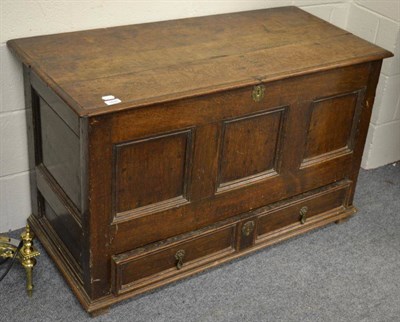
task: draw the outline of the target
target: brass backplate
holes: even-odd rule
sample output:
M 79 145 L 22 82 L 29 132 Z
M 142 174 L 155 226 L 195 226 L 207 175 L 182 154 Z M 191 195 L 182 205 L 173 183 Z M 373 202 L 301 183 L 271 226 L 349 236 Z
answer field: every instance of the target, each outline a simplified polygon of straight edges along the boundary
M 255 85 L 252 92 L 252 97 L 255 102 L 259 102 L 260 101 L 264 98 L 265 90 L 265 86 L 263 85 Z
M 249 221 L 244 224 L 243 223 L 242 230 L 242 234 L 245 236 L 249 236 L 254 229 L 255 224 L 254 221 Z
M 185 250 L 181 250 L 183 249 L 179 250 L 178 250 L 175 255 L 175 259 L 177 260 L 176 264 L 176 268 L 179 270 L 181 269 L 183 265 L 183 261 L 185 256 Z

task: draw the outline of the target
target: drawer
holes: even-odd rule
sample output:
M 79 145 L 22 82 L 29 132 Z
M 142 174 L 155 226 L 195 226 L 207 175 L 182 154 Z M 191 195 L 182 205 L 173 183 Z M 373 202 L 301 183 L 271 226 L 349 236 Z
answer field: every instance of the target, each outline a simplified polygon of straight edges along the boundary
M 179 279 L 193 274 L 206 268 L 236 257 L 242 253 L 252 251 L 308 230 L 319 227 L 324 223 L 332 222 L 345 213 L 353 212 L 352 207 L 347 207 L 347 197 L 352 181 L 344 180 L 256 210 L 244 213 L 199 230 L 184 234 L 137 249 L 132 250 L 112 257 L 112 288 L 114 293 L 118 295 L 141 289 L 150 289 Z
M 224 257 L 234 252 L 235 228 L 235 222 L 230 224 L 203 232 L 197 232 L 195 236 L 192 232 L 185 238 L 180 237 L 178 241 L 172 239 L 129 252 L 114 256 L 112 259 L 113 289 L 115 293 L 119 294 L 139 288 L 167 279 L 173 280 L 175 275 L 189 275 L 197 267 Z
M 261 242 L 264 238 L 268 238 L 277 233 L 284 233 L 283 230 L 291 230 L 312 224 L 321 219 L 326 217 L 330 212 L 335 213 L 345 210 L 349 188 L 351 181 L 344 181 L 346 182 L 331 185 L 315 193 L 304 194 L 297 200 L 287 203 L 282 203 L 282 205 L 278 205 L 272 209 L 265 211 L 265 214 L 260 214 L 257 227 L 257 241 Z

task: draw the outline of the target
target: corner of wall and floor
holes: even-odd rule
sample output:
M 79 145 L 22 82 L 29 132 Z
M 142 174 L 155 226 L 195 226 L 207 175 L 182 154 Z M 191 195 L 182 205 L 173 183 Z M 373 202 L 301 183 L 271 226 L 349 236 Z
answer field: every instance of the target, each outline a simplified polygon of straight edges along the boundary
M 136 1 L 104 1 L 100 0 L 86 1 L 49 0 L 45 1 L 1 0 L 0 5 L 0 190 L 0 233 L 23 227 L 30 212 L 29 174 L 22 73 L 22 68 L 6 47 L 6 41 L 10 39 L 38 35 L 144 22 L 174 19 L 178 18 L 290 5 L 296 5 L 315 15 L 395 53 L 395 57 L 386 60 L 383 65 L 374 108 L 362 164 L 363 168 L 371 169 L 396 161 L 400 159 L 400 2 L 396 0 L 256 0 L 229 1 L 225 0 L 211 1 L 180 0 Z M 171 6 L 171 1 L 178 5 Z

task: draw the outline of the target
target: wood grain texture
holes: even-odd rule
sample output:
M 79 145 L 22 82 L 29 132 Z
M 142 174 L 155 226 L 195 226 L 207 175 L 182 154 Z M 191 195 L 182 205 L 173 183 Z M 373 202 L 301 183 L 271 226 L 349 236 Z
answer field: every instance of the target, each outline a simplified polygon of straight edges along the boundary
M 371 118 L 372 110 L 375 98 L 376 88 L 379 80 L 381 67 L 382 65 L 382 60 L 378 60 L 370 64 L 370 70 L 368 82 L 366 89 L 365 96 L 362 102 L 362 113 L 357 117 L 359 118 L 357 130 L 355 138 L 353 159 L 352 162 L 352 171 L 349 177 L 352 180 L 356 183 L 358 178 L 359 171 L 365 143 L 369 127 L 369 123 Z M 354 196 L 356 184 L 351 189 L 349 196 L 350 203 L 352 203 Z
M 80 147 L 79 138 L 42 98 L 40 101 L 40 105 L 41 139 L 41 150 L 42 154 L 41 161 L 48 171 L 62 188 L 78 209 L 81 210 L 81 184 L 80 161 Z
M 268 81 L 379 59 L 390 56 L 389 52 L 360 39 L 295 7 L 278 8 L 162 22 L 28 38 L 8 41 L 8 46 L 28 65 L 64 100 L 80 115 L 93 115 L 160 102 L 234 88 L 245 84 L 252 85 L 262 81 Z M 102 96 L 111 94 L 121 99 L 121 104 L 108 106 L 101 100 Z
M 242 180 L 252 176 L 259 176 L 273 171 L 277 171 L 276 167 L 278 162 L 279 150 L 278 142 L 282 135 L 281 131 L 284 108 L 264 113 L 231 120 L 223 122 L 223 131 L 219 157 L 219 187 L 221 187 L 232 184 L 232 181 Z
M 83 232 L 80 214 L 76 208 L 60 187 L 54 180 L 44 167 L 40 166 L 36 168 L 36 179 L 38 192 L 42 203 L 41 212 L 39 218 L 45 221 L 46 226 L 51 229 L 52 233 L 57 236 L 58 243 L 63 250 L 64 256 L 68 256 L 70 264 L 81 280 L 82 276 L 82 256 L 83 249 L 82 245 L 83 237 Z
M 31 70 L 30 75 L 30 81 L 31 85 L 34 90 L 38 95 L 43 100 L 48 103 L 55 112 L 67 125 L 79 138 L 80 132 L 80 126 L 79 124 L 80 120 L 78 116 L 74 112 L 55 92 L 51 90 L 43 80 L 39 78 L 37 74 Z
M 229 255 L 193 268 L 185 271 L 180 274 L 156 282 L 135 290 L 121 294 L 117 297 L 111 294 L 98 299 L 94 299 L 90 298 L 85 289 L 76 277 L 58 244 L 57 238 L 46 229 L 46 225 L 39 222 L 35 216 L 30 216 L 28 221 L 63 275 L 71 288 L 84 308 L 90 313 L 96 315 L 96 311 L 100 314 L 114 304 L 161 286 L 190 276 L 207 269 L 256 251 L 262 248 L 269 246 L 319 227 L 321 227 L 333 222 L 342 221 L 347 219 L 355 213 L 356 209 L 354 207 L 350 207 L 345 210 L 336 210 L 328 212 L 316 217 L 304 225 L 291 226 L 287 229 L 276 236 L 272 236 L 268 239 L 262 240 L 257 244 L 240 252 L 234 252 Z M 213 226 L 203 230 L 190 233 L 189 236 L 198 235 L 216 228 L 242 220 L 246 220 L 254 213 L 245 213 L 236 218 L 232 218 L 224 222 L 219 223 L 217 227 Z M 163 241 L 158 244 L 148 246 L 157 248 L 163 245 L 167 245 L 170 241 L 175 242 L 187 238 L 187 235 L 182 235 L 169 240 Z M 302 195 L 283 202 L 288 205 L 292 202 L 297 202 L 305 196 Z M 282 202 L 267 206 L 272 210 L 276 207 L 282 207 Z M 304 195 L 307 196 L 315 192 L 311 192 Z
M 254 102 L 251 97 L 252 89 L 247 87 L 219 95 L 214 94 L 207 97 L 183 100 L 178 103 L 150 107 L 143 109 L 94 117 L 92 134 L 106 124 L 111 124 L 111 139 L 114 145 L 124 142 L 140 140 L 144 137 L 153 137 L 165 132 L 172 132 L 178 129 L 193 128 L 195 133 L 192 174 L 190 203 L 182 203 L 177 207 L 165 206 L 162 212 L 155 208 L 148 209 L 139 216 L 121 216 L 113 220 L 115 228 L 111 229 L 112 247 L 114 253 L 121 253 L 152 242 L 206 226 L 234 215 L 251 210 L 342 179 L 350 175 L 351 152 L 333 156 L 324 156 L 306 167 L 301 167 L 306 148 L 313 102 L 320 99 L 337 96 L 358 91 L 366 86 L 368 80 L 369 64 L 364 64 L 327 72 L 266 84 L 265 98 L 260 102 Z M 226 186 L 221 186 L 219 177 L 221 156 L 226 135 L 226 125 L 231 126 L 232 157 L 224 161 L 232 173 L 244 176 L 244 180 L 237 182 L 228 181 Z M 103 195 L 92 194 L 91 200 L 99 200 L 112 213 L 112 205 L 107 203 Z M 261 175 L 252 175 L 259 164 L 261 168 Z M 268 162 L 272 162 L 277 171 L 269 171 Z M 106 171 L 112 176 L 111 168 L 105 166 L 102 171 Z M 104 182 L 93 181 L 93 187 L 98 184 L 105 186 Z M 346 120 L 344 126 L 348 123 L 352 126 L 354 119 Z M 154 186 L 158 181 L 150 180 Z M 269 147 L 270 139 L 274 144 Z M 249 161 L 244 165 L 242 160 Z M 243 129 L 250 133 L 242 133 Z M 243 154 L 234 155 L 238 151 Z M 257 166 L 252 168 L 253 162 Z M 112 181 L 105 185 L 112 185 Z M 139 233 L 146 230 L 146 234 Z
M 253 114 L 265 112 L 270 109 L 287 106 L 300 103 L 310 105 L 312 101 L 321 97 L 333 96 L 358 90 L 366 86 L 369 75 L 369 64 L 361 64 L 339 69 L 335 69 L 321 73 L 316 73 L 306 76 L 296 77 L 285 80 L 266 83 L 265 98 L 260 102 L 254 102 L 252 98 L 253 86 L 247 86 L 217 94 L 213 93 L 199 97 L 194 97 L 163 104 L 158 104 L 138 109 L 134 109 L 92 118 L 101 122 L 110 122 L 112 127 L 112 141 L 116 144 L 138 138 L 154 135 L 154 127 L 161 133 L 185 128 L 196 127 L 226 120 L 243 117 Z M 296 114 L 296 119 L 302 115 L 288 112 L 289 116 Z M 299 108 L 307 107 L 299 107 L 290 110 L 294 112 Z M 295 120 L 294 123 L 304 124 Z
M 140 250 L 134 252 L 126 253 L 113 257 L 115 273 L 117 280 L 114 288 L 117 293 L 123 293 L 161 279 L 178 274 L 197 265 L 228 255 L 234 251 L 235 230 L 234 224 L 229 226 L 220 228 L 207 233 L 198 235 L 194 238 L 190 238 L 186 239 L 182 242 L 173 243 L 167 247 L 155 248 L 144 253 Z M 179 251 L 183 252 L 182 259 L 182 267 L 177 270 L 177 260 L 176 255 Z
M 314 216 L 323 213 L 332 209 L 336 209 L 341 207 L 345 208 L 346 197 L 349 189 L 349 185 L 344 185 L 335 187 L 330 190 L 324 190 L 319 193 L 304 198 L 298 203 L 294 203 L 289 206 L 286 205 L 281 208 L 277 207 L 276 210 L 268 212 L 264 215 L 260 216 L 257 227 L 257 239 L 263 238 L 269 233 L 278 231 L 278 230 L 294 224 L 298 224 L 301 218 L 300 211 L 303 207 L 307 207 L 305 222 Z
M 115 175 L 114 193 L 115 199 L 115 212 L 117 216 L 140 215 L 144 213 L 165 209 L 187 202 L 187 192 L 191 167 L 192 149 L 192 134 L 189 130 L 172 133 L 164 134 L 125 143 L 115 146 L 115 163 L 114 167 Z
M 106 296 L 111 293 L 110 280 L 110 261 L 111 255 L 110 244 L 113 240 L 111 236 L 114 232 L 108 227 L 113 218 L 112 211 L 112 185 L 104 182 L 112 183 L 113 148 L 111 141 L 111 128 L 109 123 L 99 123 L 92 119 L 88 124 L 88 131 L 89 135 L 86 143 L 88 148 L 87 171 L 88 198 L 87 209 L 87 216 L 85 219 L 85 225 L 87 229 L 87 253 L 86 258 L 88 262 L 84 277 L 85 279 L 85 290 L 90 300 L 94 300 Z
M 39 105 L 39 100 L 37 95 L 30 85 L 31 81 L 30 76 L 31 76 L 29 67 L 23 66 L 24 93 L 26 114 L 26 130 L 28 145 L 28 157 L 29 169 L 31 169 L 29 176 L 31 204 L 32 213 L 36 216 L 41 216 L 43 207 L 44 207 L 42 198 L 38 192 L 36 178 L 35 167 L 40 162 L 39 157 L 40 159 L 40 128 Z
M 307 136 L 307 143 L 304 157 L 308 159 L 316 156 L 344 148 L 346 147 L 351 148 L 350 143 L 350 138 L 356 107 L 357 95 L 354 93 L 329 98 L 321 99 L 317 101 L 313 102 L 313 109 L 311 117 L 309 130 Z

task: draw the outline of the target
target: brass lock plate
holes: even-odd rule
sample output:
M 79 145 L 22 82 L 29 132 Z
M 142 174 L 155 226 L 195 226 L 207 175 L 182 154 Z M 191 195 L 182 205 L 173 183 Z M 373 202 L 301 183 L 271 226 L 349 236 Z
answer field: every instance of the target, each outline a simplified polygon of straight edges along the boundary
M 252 97 L 255 102 L 259 102 L 260 101 L 264 98 L 265 90 L 265 86 L 263 85 L 257 85 L 253 87 L 252 96 Z
M 252 232 L 254 229 L 255 224 L 254 221 L 249 221 L 244 224 L 243 223 L 242 230 L 242 234 L 245 236 L 249 236 Z

